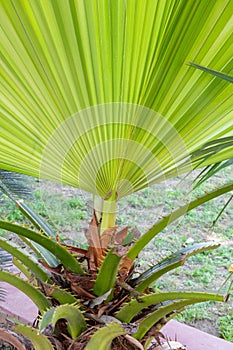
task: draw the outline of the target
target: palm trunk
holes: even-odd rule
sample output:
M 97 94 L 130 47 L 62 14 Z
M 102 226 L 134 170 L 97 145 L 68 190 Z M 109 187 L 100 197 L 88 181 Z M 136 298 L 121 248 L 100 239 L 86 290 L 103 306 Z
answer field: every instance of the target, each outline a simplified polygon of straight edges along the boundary
M 98 222 L 100 226 L 100 236 L 103 234 L 106 229 L 114 227 L 116 222 L 117 206 L 117 204 L 116 195 L 112 195 L 107 199 L 105 200 L 99 197 L 95 196 L 94 199 L 94 211 Z

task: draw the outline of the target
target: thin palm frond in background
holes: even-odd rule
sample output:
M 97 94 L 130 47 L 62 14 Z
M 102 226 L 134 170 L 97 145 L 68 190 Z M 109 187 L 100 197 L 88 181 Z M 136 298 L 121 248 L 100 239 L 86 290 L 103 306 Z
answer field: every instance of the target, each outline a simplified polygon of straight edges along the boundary
M 7 195 L 8 197 L 16 199 L 17 198 L 27 198 L 29 197 L 31 193 L 31 189 L 29 184 L 28 177 L 27 178 L 21 174 L 20 174 L 13 172 L 8 171 L 0 170 L 0 200 L 1 198 L 1 192 L 3 195 L 3 193 Z

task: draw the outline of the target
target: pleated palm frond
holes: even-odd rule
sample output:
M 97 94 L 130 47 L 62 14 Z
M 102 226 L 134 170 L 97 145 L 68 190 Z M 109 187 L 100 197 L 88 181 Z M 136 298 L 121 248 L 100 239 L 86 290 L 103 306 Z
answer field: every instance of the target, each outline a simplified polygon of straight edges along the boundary
M 7 270 L 9 270 L 12 266 L 13 264 L 12 259 L 12 255 L 7 252 L 4 250 L 0 248 L 0 269 Z
M 5 270 L 9 271 L 12 267 L 13 263 L 12 262 L 12 255 L 7 252 L 4 250 L 0 248 L 0 272 L 1 270 Z M 7 295 L 7 291 L 1 285 L 0 288 L 0 301 L 5 301 L 5 299 Z
M 233 2 L 229 0 L 173 0 L 169 1 L 159 0 L 92 0 L 12 0 L 0 2 L 1 48 L 1 133 L 0 168 L 49 179 L 77 187 L 106 198 L 112 193 L 119 198 L 152 184 L 174 176 L 190 169 L 189 156 L 206 143 L 218 138 L 232 136 L 233 122 L 232 102 L 232 85 L 186 64 L 193 62 L 231 75 L 233 67 L 232 54 L 233 32 Z M 222 152 L 220 161 L 229 157 Z M 210 161 L 215 163 L 215 156 Z
M 6 171 L 4 170 L 0 170 L 0 201 L 1 199 L 1 195 L 5 193 L 8 197 L 13 199 L 21 197 L 22 198 L 26 198 L 30 196 L 31 192 L 28 182 L 28 181 L 24 175 L 18 173 Z

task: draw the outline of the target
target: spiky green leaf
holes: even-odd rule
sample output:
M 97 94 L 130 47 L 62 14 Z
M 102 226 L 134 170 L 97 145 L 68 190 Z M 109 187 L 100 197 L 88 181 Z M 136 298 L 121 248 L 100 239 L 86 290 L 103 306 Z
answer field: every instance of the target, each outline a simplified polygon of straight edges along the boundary
M 225 297 L 221 294 L 217 294 L 201 292 L 191 292 L 167 292 L 155 293 L 147 295 L 140 297 L 140 302 L 136 300 L 131 301 L 121 308 L 119 312 L 114 316 L 122 322 L 130 322 L 132 319 L 134 317 L 140 313 L 140 311 L 149 306 L 158 304 L 159 309 L 159 303 L 166 301 L 182 299 L 190 300 L 202 301 L 206 300 L 225 301 Z
M 137 339 L 142 339 L 145 334 L 158 322 L 164 317 L 166 318 L 166 316 L 175 311 L 174 315 L 175 317 L 176 311 L 179 312 L 179 310 L 184 308 L 185 306 L 202 302 L 203 301 L 212 300 L 225 301 L 222 296 L 215 295 L 215 296 L 214 300 L 211 296 L 210 300 L 208 297 L 206 298 L 193 299 L 176 301 L 177 302 L 172 302 L 167 305 L 161 307 L 157 310 L 151 313 L 142 320 L 139 325 L 139 328 L 136 334 L 132 335 Z
M 114 338 L 118 336 L 126 334 L 126 333 L 122 325 L 118 323 L 111 323 L 106 325 L 102 328 L 96 331 L 89 342 L 85 349 L 88 350 L 97 350 L 95 349 L 102 350 L 110 350 L 111 348 L 111 344 Z
M 67 290 L 63 288 L 58 287 L 54 285 L 50 285 L 45 283 L 42 284 L 44 285 L 42 286 L 47 287 L 47 289 L 49 296 L 55 299 L 61 304 L 73 304 L 77 302 L 77 298 L 70 292 Z
M 165 216 L 160 220 L 153 226 L 139 239 L 135 243 L 129 250 L 127 254 L 130 259 L 135 259 L 142 249 L 160 232 L 171 223 L 173 222 L 186 213 L 195 208 L 207 202 L 208 201 L 233 190 L 233 182 L 230 183 L 210 192 L 203 195 L 191 201 L 175 210 L 169 214 Z
M 29 339 L 33 345 L 35 350 L 54 350 L 53 346 L 45 335 L 39 333 L 38 330 L 32 327 L 19 324 L 14 327 L 14 330 Z
M 18 268 L 19 271 L 24 275 L 27 280 L 29 280 L 31 279 L 32 282 L 32 276 L 31 272 L 21 261 L 14 257 L 13 259 L 13 263 L 16 268 Z
M 46 273 L 39 265 L 39 264 L 34 261 L 33 257 L 24 251 L 21 250 L 17 245 L 12 242 L 8 241 L 5 239 L 0 237 L 0 247 L 7 251 L 20 261 L 38 278 L 42 281 L 47 282 L 49 281 L 49 274 Z
M 94 294 L 98 296 L 100 296 L 104 294 L 113 288 L 115 285 L 118 269 L 119 264 L 122 258 L 122 256 L 121 256 L 115 252 L 113 247 L 107 254 L 104 258 L 97 276 L 93 290 Z
M 44 311 L 51 306 L 51 305 L 49 301 L 37 288 L 33 286 L 29 283 L 16 275 L 6 271 L 0 270 L 0 279 L 12 285 L 17 288 L 29 297 L 32 301 L 38 308 L 41 312 Z
M 50 324 L 51 324 L 55 327 L 56 324 L 58 320 L 62 319 L 66 319 L 67 323 L 67 327 L 70 335 L 74 339 L 79 335 L 85 330 L 87 326 L 84 317 L 82 313 L 79 309 L 77 305 L 59 305 L 61 306 L 54 307 L 50 309 L 43 314 L 42 317 L 40 321 L 39 328 L 41 332 L 44 328 Z
M 64 266 L 66 268 L 72 272 L 80 274 L 85 274 L 81 267 L 76 258 L 66 250 L 63 246 L 42 234 L 36 232 L 25 228 L 24 227 L 7 222 L 3 221 L 0 221 L 0 228 L 13 232 L 21 236 L 28 238 L 34 242 L 38 243 L 40 245 L 45 248 L 57 257 L 61 262 Z
M 186 247 L 170 255 L 154 266 L 142 273 L 139 277 L 132 281 L 133 285 L 137 291 L 142 292 L 160 277 L 167 272 L 175 268 L 184 264 L 185 260 L 189 257 L 199 253 L 205 251 L 213 249 L 217 249 L 220 245 L 220 244 L 208 242 L 203 243 L 199 243 L 192 246 Z

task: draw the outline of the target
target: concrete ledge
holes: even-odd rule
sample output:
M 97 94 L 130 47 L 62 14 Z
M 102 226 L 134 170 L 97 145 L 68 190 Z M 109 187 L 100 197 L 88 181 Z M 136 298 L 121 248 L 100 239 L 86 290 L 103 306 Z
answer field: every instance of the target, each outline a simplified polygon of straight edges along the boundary
M 5 301 L 0 301 L 0 313 L 1 311 L 11 317 L 14 317 L 20 320 L 26 324 L 32 324 L 38 314 L 38 310 L 35 304 L 23 293 L 16 288 L 12 286 L 7 283 L 0 281 L 0 287 L 4 288 L 6 291 L 6 296 Z
M 193 327 L 191 327 L 173 320 L 170 320 L 168 324 L 163 327 L 162 332 L 165 336 L 166 335 L 173 340 L 175 339 L 185 345 L 186 345 L 188 350 L 233 350 L 233 343 L 224 340 L 201 331 Z

